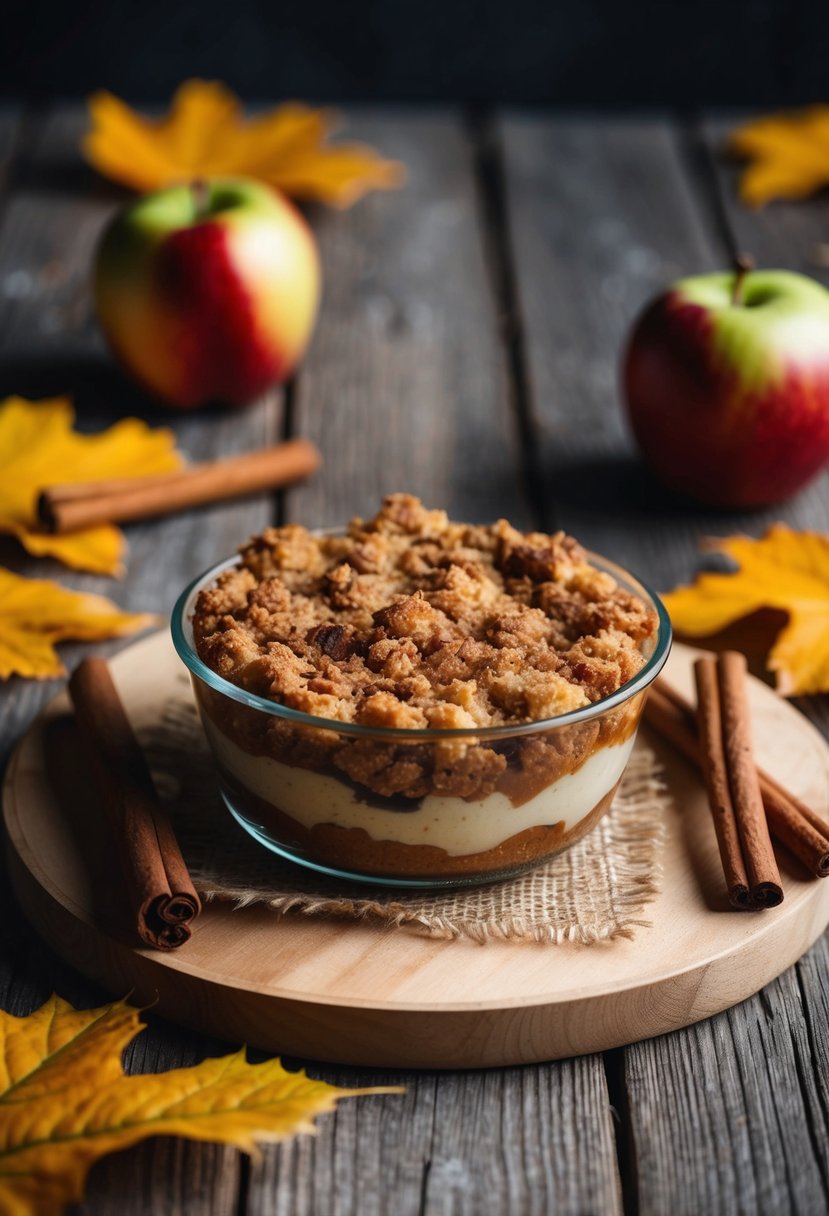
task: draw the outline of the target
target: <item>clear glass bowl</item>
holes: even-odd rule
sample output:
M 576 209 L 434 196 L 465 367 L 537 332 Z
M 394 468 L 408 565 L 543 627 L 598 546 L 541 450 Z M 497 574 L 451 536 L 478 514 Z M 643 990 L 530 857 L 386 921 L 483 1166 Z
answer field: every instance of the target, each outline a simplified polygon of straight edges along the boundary
M 631 752 L 647 689 L 667 660 L 671 642 L 670 618 L 656 595 L 621 568 L 591 553 L 588 560 L 651 606 L 658 616 L 657 634 L 645 644 L 645 666 L 614 694 L 582 709 L 534 723 L 478 729 L 380 729 L 314 717 L 250 693 L 225 680 L 200 660 L 193 641 L 192 618 L 197 595 L 239 559 L 231 558 L 210 569 L 183 591 L 172 614 L 174 648 L 189 670 L 202 723 L 218 768 L 222 796 L 233 816 L 259 843 L 293 862 L 339 878 L 396 887 L 451 887 L 504 879 L 541 864 L 589 832 L 609 807 Z M 371 788 L 379 784 L 409 791 L 388 797 Z M 468 774 L 468 791 L 458 794 Z

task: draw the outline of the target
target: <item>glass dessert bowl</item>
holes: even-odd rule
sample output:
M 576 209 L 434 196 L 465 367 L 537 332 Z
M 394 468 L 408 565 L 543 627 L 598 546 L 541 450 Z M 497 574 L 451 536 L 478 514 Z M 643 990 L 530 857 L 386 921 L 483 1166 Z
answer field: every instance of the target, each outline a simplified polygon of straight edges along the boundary
M 188 668 L 225 802 L 239 823 L 264 846 L 294 862 L 337 877 L 397 887 L 455 886 L 503 879 L 539 865 L 589 832 L 610 806 L 630 755 L 648 686 L 662 668 L 670 647 L 670 620 L 657 597 L 628 573 L 560 535 L 520 534 L 502 521 L 488 528 L 448 523 L 442 512 L 425 512 L 413 498 L 392 495 L 372 522 L 353 521 L 345 533 L 312 534 L 298 528 L 271 529 L 190 584 L 175 606 L 172 627 L 175 649 Z

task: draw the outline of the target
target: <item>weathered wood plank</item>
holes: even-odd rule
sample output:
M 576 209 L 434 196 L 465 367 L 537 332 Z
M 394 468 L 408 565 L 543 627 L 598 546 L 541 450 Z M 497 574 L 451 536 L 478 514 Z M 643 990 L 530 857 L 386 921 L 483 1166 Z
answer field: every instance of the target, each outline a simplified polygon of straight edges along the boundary
M 477 1216 L 482 1213 L 518 1213 L 541 1216 L 551 1212 L 576 1215 L 585 1212 L 608 1213 L 620 1210 L 619 1184 L 614 1172 L 595 1170 L 594 1153 L 612 1161 L 615 1150 L 611 1114 L 598 1057 L 583 1057 L 564 1066 L 545 1065 L 442 1078 L 438 1091 L 430 1170 L 426 1184 L 424 1211 L 431 1216 Z
M 302 1136 L 265 1152 L 261 1162 L 252 1164 L 249 1188 L 248 1211 L 261 1216 L 391 1216 L 421 1211 L 421 1196 L 429 1170 L 435 1105 L 436 1079 L 425 1074 L 402 1075 L 351 1070 L 339 1072 L 308 1067 L 311 1074 L 344 1087 L 377 1084 L 406 1084 L 405 1095 L 373 1096 L 341 1101 L 335 1115 L 320 1119 L 316 1137 Z
M 829 1160 L 826 1114 L 826 1076 L 816 1069 L 814 1025 L 810 1025 L 793 967 L 754 999 L 677 1035 L 668 1036 L 627 1050 L 627 1081 L 631 1091 L 640 1211 L 645 1216 L 671 1212 L 765 1213 L 816 1212 L 826 1209 Z M 824 943 L 813 954 L 826 954 Z
M 618 1179 L 614 1170 L 596 1170 L 596 1153 L 611 1161 L 615 1157 L 611 1114 L 598 1056 L 564 1063 L 475 1073 L 378 1075 L 361 1073 L 325 1073 L 325 1079 L 341 1085 L 403 1083 L 408 1088 L 404 1097 L 370 1098 L 340 1104 L 335 1120 L 322 1120 L 315 1140 L 301 1138 L 266 1153 L 262 1167 L 253 1166 L 250 1210 L 271 1216 L 394 1216 L 402 1212 L 438 1216 L 488 1216 L 515 1211 L 530 1216 L 621 1211 Z
M 822 1172 L 824 1185 L 829 1192 L 829 1164 L 827 1157 L 829 1142 L 829 991 L 826 980 L 829 970 L 829 935 L 825 934 L 797 965 L 795 970 L 800 989 L 809 1052 L 802 1052 L 802 1068 L 798 1073 L 798 1081 L 804 1094 L 808 1112 L 809 1133 L 816 1148 L 816 1156 Z
M 499 514 L 526 521 L 527 513 L 520 487 L 517 443 L 507 406 L 506 363 L 498 339 L 497 316 L 487 277 L 470 148 L 459 118 L 442 114 L 413 115 L 391 112 L 378 116 L 358 115 L 348 129 L 406 162 L 410 180 L 402 192 L 370 197 L 348 214 L 328 213 L 316 219 L 324 273 L 323 309 L 312 350 L 301 371 L 294 399 L 294 426 L 319 444 L 327 458 L 323 475 L 288 496 L 290 516 L 317 524 L 340 524 L 352 515 L 373 512 L 383 494 L 399 489 L 419 494 L 427 504 L 446 507 L 455 517 L 488 520 Z

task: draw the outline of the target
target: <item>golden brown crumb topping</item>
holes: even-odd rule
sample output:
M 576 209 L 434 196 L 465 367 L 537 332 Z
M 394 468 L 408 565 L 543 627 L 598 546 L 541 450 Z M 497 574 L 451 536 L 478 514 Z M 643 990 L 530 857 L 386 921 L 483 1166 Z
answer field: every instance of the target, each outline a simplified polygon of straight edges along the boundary
M 386 728 L 474 728 L 543 720 L 601 699 L 631 679 L 644 663 L 640 644 L 656 631 L 656 617 L 643 601 L 589 564 L 581 546 L 566 534 L 521 533 L 503 520 L 487 527 L 451 522 L 443 511 L 428 510 L 412 495 L 390 495 L 372 520 L 353 519 L 345 535 L 317 537 L 298 525 L 269 529 L 242 546 L 240 565 L 227 571 L 198 597 L 194 620 L 195 645 L 204 663 L 240 687 L 289 707 L 324 718 Z M 411 775 L 400 773 L 401 789 Z

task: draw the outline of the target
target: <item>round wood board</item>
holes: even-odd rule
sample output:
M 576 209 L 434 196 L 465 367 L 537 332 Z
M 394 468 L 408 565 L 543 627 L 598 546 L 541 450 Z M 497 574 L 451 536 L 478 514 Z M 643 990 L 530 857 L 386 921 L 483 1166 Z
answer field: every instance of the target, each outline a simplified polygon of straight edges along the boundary
M 46 774 L 44 744 L 49 725 L 68 711 L 63 694 L 52 703 L 21 742 L 7 772 L 3 805 L 10 843 L 10 873 L 21 904 L 38 931 L 64 958 L 116 995 L 152 1005 L 159 1013 L 220 1037 L 299 1057 L 379 1067 L 459 1068 L 518 1064 L 602 1050 L 676 1029 L 720 1011 L 751 995 L 797 960 L 829 923 L 829 881 L 810 880 L 787 855 L 780 855 L 786 900 L 772 912 L 742 913 L 728 909 L 713 831 L 700 782 L 687 764 L 660 748 L 674 798 L 663 856 L 662 893 L 643 910 L 652 927 L 638 929 L 634 939 L 586 946 L 436 941 L 367 924 L 299 917 L 279 918 L 266 909 L 209 904 L 185 947 L 168 954 L 133 947 L 97 926 L 88 869 L 67 817 L 58 809 Z M 758 681 L 751 680 L 750 695 L 757 752 L 764 767 L 829 820 L 829 748 L 804 717 Z M 122 651 L 111 664 L 121 694 L 136 725 L 153 720 L 166 683 L 181 678 L 181 667 L 165 634 L 156 634 Z M 675 646 L 667 677 L 690 695 L 692 649 Z

